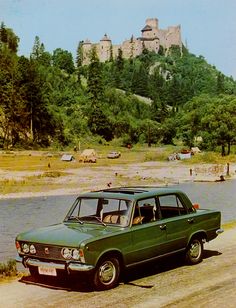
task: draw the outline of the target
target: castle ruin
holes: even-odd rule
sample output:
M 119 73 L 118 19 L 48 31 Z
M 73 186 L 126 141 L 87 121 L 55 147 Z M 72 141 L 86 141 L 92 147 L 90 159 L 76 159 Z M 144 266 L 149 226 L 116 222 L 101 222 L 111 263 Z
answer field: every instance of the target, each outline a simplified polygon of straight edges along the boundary
M 161 46 L 166 50 L 167 50 L 174 45 L 182 47 L 181 34 L 181 29 L 180 25 L 176 26 L 171 26 L 166 29 L 159 29 L 158 24 L 158 18 L 147 18 L 145 27 L 141 30 L 142 36 L 138 38 L 131 37 L 129 40 L 125 40 L 122 44 L 118 45 L 113 45 L 109 37 L 105 34 L 99 43 L 92 43 L 88 40 L 84 41 L 82 45 L 83 65 L 89 64 L 90 60 L 90 52 L 95 45 L 98 57 L 101 62 L 109 61 L 111 57 L 116 58 L 118 54 L 118 50 L 121 49 L 122 51 L 123 58 L 133 58 L 141 54 L 144 48 L 150 51 L 158 52 Z

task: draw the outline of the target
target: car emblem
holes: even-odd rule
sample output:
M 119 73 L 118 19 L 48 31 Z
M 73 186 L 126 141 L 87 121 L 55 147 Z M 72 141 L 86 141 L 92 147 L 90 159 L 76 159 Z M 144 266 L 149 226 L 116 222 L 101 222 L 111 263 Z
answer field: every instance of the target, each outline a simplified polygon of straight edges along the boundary
M 45 254 L 49 254 L 49 248 L 47 246 L 45 249 Z

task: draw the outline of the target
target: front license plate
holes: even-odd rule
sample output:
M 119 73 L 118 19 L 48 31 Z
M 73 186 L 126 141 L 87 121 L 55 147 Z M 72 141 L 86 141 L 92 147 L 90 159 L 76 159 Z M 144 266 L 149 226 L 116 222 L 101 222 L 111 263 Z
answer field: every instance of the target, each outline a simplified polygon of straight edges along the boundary
M 39 274 L 44 275 L 53 276 L 57 276 L 57 273 L 55 268 L 47 267 L 39 267 L 38 270 Z

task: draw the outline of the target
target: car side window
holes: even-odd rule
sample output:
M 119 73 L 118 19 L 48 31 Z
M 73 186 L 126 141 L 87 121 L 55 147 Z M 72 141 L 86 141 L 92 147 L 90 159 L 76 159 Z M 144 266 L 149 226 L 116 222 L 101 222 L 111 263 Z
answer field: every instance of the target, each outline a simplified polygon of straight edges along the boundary
M 162 218 L 166 218 L 178 216 L 187 214 L 187 210 L 177 195 L 173 194 L 169 195 L 160 196 L 159 199 L 160 209 Z
M 137 202 L 134 216 L 133 225 L 137 221 L 144 223 L 146 223 L 154 221 L 157 219 L 157 211 L 156 202 L 155 198 L 147 198 L 149 199 L 144 199 L 140 200 Z M 140 217 L 140 219 L 139 219 L 135 217 Z
M 130 201 L 119 199 L 114 199 L 110 198 L 112 199 L 104 199 L 103 202 L 103 206 L 101 218 L 104 223 L 116 224 L 124 226 L 128 226 L 127 225 L 130 219 L 130 209 L 131 211 Z

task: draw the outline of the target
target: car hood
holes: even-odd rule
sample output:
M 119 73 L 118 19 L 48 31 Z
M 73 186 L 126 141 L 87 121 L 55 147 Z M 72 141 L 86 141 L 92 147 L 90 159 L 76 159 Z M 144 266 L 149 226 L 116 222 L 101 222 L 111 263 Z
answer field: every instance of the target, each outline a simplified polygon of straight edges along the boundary
M 21 241 L 25 241 L 33 243 L 40 243 L 49 245 L 70 246 L 78 246 L 82 242 L 86 243 L 109 235 L 120 231 L 120 228 L 93 224 L 87 224 L 81 225 L 77 223 L 62 223 L 46 227 L 34 229 L 20 234 L 17 236 L 16 240 Z

